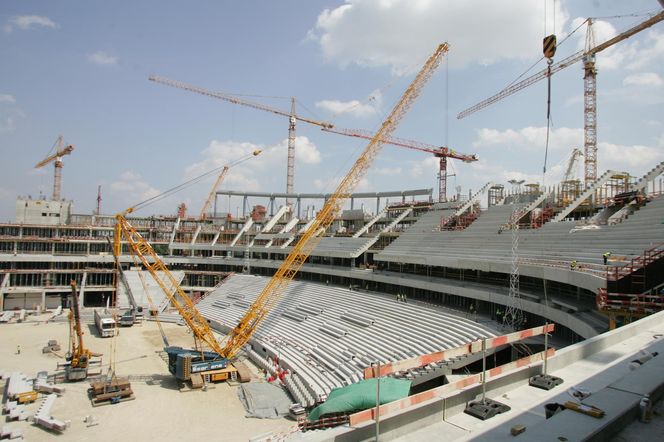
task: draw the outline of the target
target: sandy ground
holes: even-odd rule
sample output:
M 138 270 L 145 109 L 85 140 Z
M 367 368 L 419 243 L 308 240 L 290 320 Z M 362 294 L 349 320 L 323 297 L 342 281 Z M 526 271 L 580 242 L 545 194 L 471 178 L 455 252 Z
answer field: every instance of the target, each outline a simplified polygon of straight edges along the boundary
M 87 396 L 89 381 L 63 384 L 67 391 L 56 401 L 51 414 L 59 420 L 71 421 L 70 427 L 61 434 L 51 433 L 28 422 L 4 422 L 0 424 L 22 429 L 26 440 L 31 441 L 53 440 L 84 441 L 148 440 L 153 439 L 161 441 L 183 440 L 245 441 L 253 437 L 273 431 L 281 431 L 293 426 L 295 422 L 285 419 L 252 419 L 244 417 L 245 411 L 237 396 L 237 387 L 222 383 L 216 384 L 206 391 L 180 392 L 173 376 L 169 373 L 161 351 L 163 344 L 156 323 L 150 322 L 122 329 L 117 339 L 116 371 L 119 376 L 145 376 L 131 382 L 136 400 L 93 408 Z M 48 316 L 41 316 L 20 324 L 0 324 L 0 371 L 19 371 L 34 377 L 38 371 L 46 370 L 53 374 L 58 363 L 65 360 L 53 354 L 43 354 L 42 349 L 50 339 L 55 339 L 63 346 L 63 356 L 68 342 L 69 329 L 67 321 L 46 323 L 35 321 Z M 103 354 L 102 372 L 106 372 L 110 358 L 111 338 L 97 338 L 94 326 L 85 324 L 84 343 L 89 349 Z M 171 345 L 193 346 L 193 340 L 186 327 L 170 324 L 162 324 Z M 87 426 L 83 418 L 93 416 L 97 425 Z M 28 408 L 35 412 L 41 401 L 41 397 Z M 21 354 L 16 354 L 17 344 L 21 346 Z M 248 366 L 257 373 L 254 366 L 247 361 Z M 0 384 L 4 389 L 4 379 Z

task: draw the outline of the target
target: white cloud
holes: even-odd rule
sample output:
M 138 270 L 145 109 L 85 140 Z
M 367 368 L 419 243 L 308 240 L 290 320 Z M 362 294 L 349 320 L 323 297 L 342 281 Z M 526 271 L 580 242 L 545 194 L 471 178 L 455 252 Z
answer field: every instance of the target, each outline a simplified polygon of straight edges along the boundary
M 623 145 L 602 141 L 597 145 L 598 175 L 607 170 L 627 171 L 635 176 L 640 176 L 664 158 L 664 134 L 657 145 L 650 146 L 640 145 Z M 478 131 L 476 141 L 472 144 L 476 147 L 490 147 L 493 151 L 487 151 L 487 157 L 497 152 L 513 149 L 534 150 L 543 153 L 545 128 L 526 127 L 521 129 L 509 129 L 502 131 L 485 128 Z M 547 170 L 546 183 L 550 184 L 561 180 L 567 166 L 570 151 L 575 147 L 583 149 L 583 128 L 560 128 L 552 131 L 550 140 L 549 163 Z M 473 180 L 485 182 L 491 179 L 497 182 L 505 182 L 512 178 L 525 179 L 529 182 L 541 182 L 542 174 L 511 170 L 517 166 L 504 166 L 499 162 L 486 161 L 486 157 L 484 161 L 471 163 L 470 168 L 476 172 L 470 175 Z M 554 163 L 556 157 L 561 159 Z
M 630 51 L 627 63 L 626 68 L 632 70 L 636 70 L 645 69 L 649 67 L 661 67 L 664 57 L 664 33 L 656 29 L 648 30 L 643 39 L 630 42 L 628 47 Z
M 8 33 L 13 31 L 15 29 L 27 30 L 32 28 L 43 27 L 54 29 L 58 28 L 57 24 L 47 17 L 43 16 L 29 15 L 24 16 L 15 16 L 9 19 L 7 23 L 3 26 L 4 31 Z
M 402 175 L 403 171 L 404 170 L 400 167 L 386 167 L 382 168 L 377 168 L 373 171 L 375 174 L 389 176 L 397 176 Z
M 87 56 L 89 62 L 95 64 L 104 66 L 105 65 L 115 65 L 118 61 L 118 57 L 110 55 L 102 51 L 98 51 L 94 53 Z
M 16 101 L 14 97 L 12 95 L 8 94 L 0 94 L 0 103 L 16 103 Z
M 431 155 L 419 161 L 415 161 L 409 168 L 409 170 L 411 177 L 416 178 L 423 176 L 432 175 L 439 169 L 439 160 Z
M 508 129 L 503 131 L 487 128 L 482 128 L 477 131 L 477 139 L 473 142 L 473 146 L 477 148 L 486 147 L 499 147 L 513 149 L 541 150 L 545 147 L 546 137 L 546 127 L 526 127 L 518 130 Z M 549 148 L 552 150 L 571 150 L 571 148 L 578 147 L 583 145 L 583 130 L 578 128 L 569 128 L 563 127 L 551 130 L 549 140 Z
M 343 177 L 334 177 L 336 178 L 322 179 L 314 179 L 313 184 L 315 189 L 323 193 L 330 193 L 334 192 L 339 185 Z M 352 193 L 359 192 L 366 192 L 372 190 L 372 186 L 369 180 L 365 177 L 359 181 Z M 347 200 L 343 207 L 348 206 L 349 202 Z
M 602 51 L 596 55 L 596 64 L 599 70 L 613 70 L 617 69 L 642 70 L 650 67 L 655 68 L 660 67 L 664 58 L 664 33 L 654 28 L 643 32 L 636 37 L 622 41 Z M 617 30 L 611 23 L 601 20 L 593 20 L 593 30 L 595 45 L 600 44 L 606 41 L 633 26 L 633 24 Z M 576 50 L 584 50 L 586 43 L 586 25 L 576 33 Z M 569 28 L 570 32 L 587 19 L 584 18 L 575 18 L 571 23 Z
M 50 169 L 46 167 L 43 167 L 39 168 L 32 168 L 27 171 L 27 175 L 30 176 L 42 176 L 49 175 L 52 173 Z
M 316 107 L 333 113 L 335 117 L 341 114 L 349 114 L 355 117 L 362 118 L 374 116 L 378 114 L 382 101 L 382 93 L 378 90 L 374 90 L 366 102 L 361 102 L 358 100 L 345 101 L 333 100 L 323 100 L 315 103 Z
M 12 132 L 14 131 L 16 127 L 15 120 L 13 117 L 7 117 L 3 119 L 5 120 L 0 120 L 0 133 L 5 133 Z
M 640 176 L 653 167 L 664 158 L 664 146 L 655 147 L 640 145 L 620 145 L 607 142 L 598 142 L 598 163 L 602 168 L 598 171 L 598 175 L 603 171 L 608 169 L 629 172 L 634 175 Z
M 127 207 L 148 199 L 160 194 L 161 192 L 142 179 L 141 175 L 133 171 L 129 170 L 122 173 L 118 179 L 110 184 L 110 188 L 115 196 L 119 196 L 121 200 L 120 203 Z
M 240 163 L 233 165 L 227 174 L 221 188 L 228 188 L 241 189 L 245 191 L 261 191 L 279 186 L 285 185 L 287 158 L 287 138 L 273 146 L 264 146 L 248 142 L 222 141 L 213 140 L 206 149 L 201 152 L 203 159 L 184 168 L 185 179 L 191 179 L 211 170 L 245 158 L 250 158 Z M 305 165 L 312 165 L 321 163 L 321 155 L 314 143 L 305 136 L 297 136 L 295 140 L 295 170 L 296 186 L 298 182 L 298 170 Z M 205 179 L 205 192 L 209 192 L 214 178 Z M 255 157 L 251 154 L 256 150 L 262 150 L 261 154 Z
M 623 85 L 648 86 L 654 87 L 658 87 L 664 85 L 664 81 L 660 75 L 656 73 L 652 72 L 642 72 L 644 73 L 633 74 L 625 77 L 623 81 Z
M 0 187 L 0 201 L 8 202 L 9 201 L 13 201 L 15 198 L 15 193 L 5 188 Z
M 451 46 L 451 65 L 462 67 L 472 63 L 491 64 L 499 60 L 520 59 L 530 60 L 539 55 L 541 47 L 543 3 L 529 0 L 503 0 L 499 2 L 488 2 L 484 0 L 468 0 L 461 2 L 449 0 L 432 1 L 428 0 L 346 0 L 345 4 L 333 9 L 326 9 L 320 13 L 314 28 L 309 31 L 308 39 L 319 43 L 325 61 L 344 67 L 353 64 L 360 66 L 377 67 L 388 66 L 397 74 L 405 74 L 417 71 L 438 44 L 447 41 Z M 554 2 L 556 9 L 556 22 L 560 32 L 567 21 L 567 15 L 558 2 Z

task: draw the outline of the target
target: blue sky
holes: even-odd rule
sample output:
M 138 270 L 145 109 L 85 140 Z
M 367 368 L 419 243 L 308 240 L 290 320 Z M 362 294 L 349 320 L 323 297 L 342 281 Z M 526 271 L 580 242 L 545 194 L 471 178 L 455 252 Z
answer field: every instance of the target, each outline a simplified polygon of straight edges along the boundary
M 450 0 L 208 1 L 185 2 L 163 1 L 2 1 L 0 10 L 0 220 L 13 220 L 16 195 L 51 195 L 53 167 L 34 169 L 61 133 L 76 150 L 63 161 L 63 196 L 75 201 L 76 212 L 87 213 L 94 208 L 98 184 L 102 186 L 103 213 L 114 213 L 205 171 L 239 158 L 257 147 L 267 152 L 230 170 L 222 189 L 268 191 L 285 191 L 287 119 L 150 82 L 147 76 L 157 74 L 213 90 L 251 95 L 250 99 L 288 110 L 288 97 L 297 96 L 299 114 L 345 127 L 376 130 L 437 43 L 448 40 L 451 52 L 393 135 L 479 155 L 480 161 L 472 164 L 455 163 L 448 191 L 477 189 L 490 179 L 503 183 L 510 177 L 542 182 L 546 87 L 544 81 L 465 119 L 457 120 L 455 114 L 503 88 L 541 57 L 541 37 L 555 28 L 560 40 L 578 24 L 579 17 L 602 17 L 662 9 L 656 0 L 617 1 Z M 598 170 L 621 169 L 639 176 L 664 158 L 664 22 L 598 55 Z M 299 192 L 331 191 L 367 143 L 330 134 L 303 123 L 298 126 L 295 190 Z M 579 63 L 553 76 L 553 128 L 546 185 L 559 180 L 568 154 L 583 144 L 582 71 Z M 386 146 L 358 190 L 377 191 L 437 187 L 435 159 L 423 153 Z M 177 202 L 186 201 L 193 215 L 199 211 L 213 178 L 145 209 L 142 214 L 175 213 Z M 645 18 L 600 19 L 595 27 L 598 43 Z M 557 61 L 581 48 L 586 30 L 579 31 L 558 49 Z M 234 212 L 238 202 L 220 202 L 220 209 Z

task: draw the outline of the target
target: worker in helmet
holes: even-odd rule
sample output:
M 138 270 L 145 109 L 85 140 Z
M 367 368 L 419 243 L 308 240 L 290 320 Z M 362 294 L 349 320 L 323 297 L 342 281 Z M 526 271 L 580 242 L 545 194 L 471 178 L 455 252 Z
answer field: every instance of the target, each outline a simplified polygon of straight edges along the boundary
M 612 254 L 609 250 L 602 255 L 603 257 L 604 266 L 608 264 L 608 260 L 609 258 Z
M 570 270 L 575 270 L 579 267 L 578 266 L 577 260 L 572 260 L 570 264 Z

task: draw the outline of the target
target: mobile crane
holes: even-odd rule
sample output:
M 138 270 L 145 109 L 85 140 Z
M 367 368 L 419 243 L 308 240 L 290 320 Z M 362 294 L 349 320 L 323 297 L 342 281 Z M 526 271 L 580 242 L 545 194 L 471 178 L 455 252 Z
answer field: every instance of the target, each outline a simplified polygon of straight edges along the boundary
M 131 252 L 152 275 L 192 331 L 195 345 L 194 349 L 169 346 L 165 348 L 169 361 L 169 371 L 182 381 L 191 381 L 193 376 L 203 375 L 213 381 L 226 380 L 234 369 L 229 367 L 231 360 L 249 340 L 261 322 L 284 293 L 286 288 L 321 240 L 322 234 L 332 223 L 341 210 L 344 202 L 367 172 L 382 147 L 384 140 L 390 136 L 419 95 L 421 90 L 442 60 L 442 56 L 448 51 L 448 45 L 444 43 L 437 47 L 355 163 L 319 212 L 313 222 L 296 243 L 290 253 L 230 334 L 223 347 L 218 341 L 207 321 L 197 309 L 151 246 L 127 220 L 124 216 L 135 211 L 135 206 L 117 215 L 114 236 L 114 256 L 120 256 L 123 238 Z
M 90 373 L 88 371 L 90 366 L 101 364 L 101 359 L 93 359 L 101 354 L 91 352 L 85 346 L 83 340 L 83 332 L 81 326 L 81 322 L 79 300 L 76 281 L 71 281 L 71 294 L 72 302 L 69 315 L 70 334 L 69 343 L 69 350 L 65 356 L 66 364 L 58 364 L 58 369 L 64 369 L 65 377 L 65 381 L 77 381 L 86 379 Z

